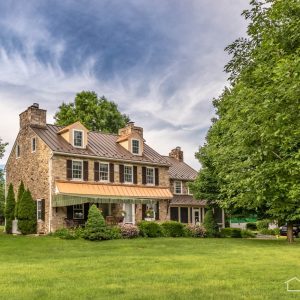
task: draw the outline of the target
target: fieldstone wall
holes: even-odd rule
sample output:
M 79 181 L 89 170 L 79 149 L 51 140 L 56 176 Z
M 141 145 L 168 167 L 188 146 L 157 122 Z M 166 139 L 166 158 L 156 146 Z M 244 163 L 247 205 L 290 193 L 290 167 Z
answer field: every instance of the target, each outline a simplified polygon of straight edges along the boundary
M 34 200 L 45 199 L 45 221 L 38 221 L 38 233 L 47 233 L 49 229 L 49 176 L 49 160 L 51 156 L 51 151 L 47 145 L 41 140 L 29 126 L 25 126 L 20 131 L 17 138 L 6 165 L 6 182 L 7 188 L 10 183 L 14 185 L 15 197 L 17 197 L 18 188 L 20 184 L 21 180 L 23 180 L 26 189 L 29 189 Z M 36 137 L 36 151 L 32 152 L 31 146 L 32 138 Z M 16 158 L 16 148 L 18 144 L 20 148 L 20 156 Z

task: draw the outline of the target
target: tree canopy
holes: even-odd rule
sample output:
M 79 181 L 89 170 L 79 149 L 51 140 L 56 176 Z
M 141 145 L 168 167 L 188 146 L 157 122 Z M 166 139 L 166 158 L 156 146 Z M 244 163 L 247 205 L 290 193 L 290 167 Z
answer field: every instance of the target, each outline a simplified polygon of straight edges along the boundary
M 4 218 L 5 206 L 5 182 L 3 170 L 0 167 L 0 224 L 3 223 Z M 7 146 L 7 143 L 2 143 L 2 139 L 0 137 L 0 160 L 3 156 L 5 151 L 5 147 Z
M 54 118 L 57 125 L 61 125 L 64 126 L 69 125 L 77 121 L 79 121 L 90 130 L 95 131 L 100 131 L 112 133 L 117 133 L 120 128 L 124 127 L 129 120 L 128 116 L 119 112 L 117 104 L 113 102 L 108 100 L 103 96 L 100 99 L 95 92 L 91 91 L 82 91 L 76 95 L 74 102 L 68 103 L 63 103 L 59 107 L 59 109 L 56 113 Z
M 300 96 L 300 2 L 296 0 L 267 0 L 263 1 L 251 1 L 251 8 L 242 13 L 249 22 L 247 38 L 239 38 L 225 49 L 233 56 L 225 67 L 225 71 L 229 73 L 230 87 L 225 89 L 218 99 L 213 101 L 217 117 L 214 121 L 207 135 L 205 145 L 201 147 L 197 156 L 203 165 L 195 184 L 193 188 L 197 196 L 206 197 L 208 193 L 216 198 L 223 207 L 234 209 L 262 210 L 275 219 L 291 222 L 300 218 Z

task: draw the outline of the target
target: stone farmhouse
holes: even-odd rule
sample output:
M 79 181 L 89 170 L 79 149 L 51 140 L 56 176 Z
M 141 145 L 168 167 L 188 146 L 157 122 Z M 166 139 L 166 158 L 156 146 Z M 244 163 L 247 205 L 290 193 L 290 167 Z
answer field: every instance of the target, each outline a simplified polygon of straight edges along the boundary
M 59 228 L 84 224 L 87 219 L 89 206 L 94 203 L 101 209 L 107 223 L 135 223 L 144 219 L 165 221 L 170 219 L 186 223 L 198 223 L 203 221 L 206 201 L 196 201 L 189 192 L 188 183 L 195 179 L 197 172 L 183 162 L 183 153 L 179 147 L 172 150 L 168 156 L 162 156 L 145 143 L 143 135 L 143 128 L 135 126 L 133 122 L 128 123 L 126 127 L 119 130 L 119 135 L 89 131 L 79 121 L 66 127 L 46 124 L 46 110 L 40 109 L 36 102 L 20 115 L 20 129 L 6 165 L 6 185 L 13 184 L 16 193 L 21 180 L 30 191 L 37 204 L 38 233 L 45 234 L 54 231 Z M 215 212 L 220 225 L 224 225 L 224 215 L 221 210 Z

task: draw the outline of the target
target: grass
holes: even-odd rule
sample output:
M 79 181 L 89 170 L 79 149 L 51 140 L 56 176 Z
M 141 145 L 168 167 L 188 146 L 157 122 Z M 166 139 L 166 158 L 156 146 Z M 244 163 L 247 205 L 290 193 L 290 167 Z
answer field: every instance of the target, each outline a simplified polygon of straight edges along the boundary
M 82 240 L 63 240 L 52 237 L 36 237 L 10 236 L 0 233 L 0 299 L 7 299 L 193 299 L 298 299 L 300 294 L 287 292 L 284 282 L 295 276 L 300 277 L 300 241 L 290 246 L 283 240 L 210 239 L 168 238 L 125 240 L 118 240 L 102 242 L 90 242 Z

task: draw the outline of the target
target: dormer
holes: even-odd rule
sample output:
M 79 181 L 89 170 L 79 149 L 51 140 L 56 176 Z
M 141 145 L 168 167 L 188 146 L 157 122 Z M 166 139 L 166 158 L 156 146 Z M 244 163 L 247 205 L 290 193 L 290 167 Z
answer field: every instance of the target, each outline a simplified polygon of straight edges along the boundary
M 123 147 L 134 155 L 141 156 L 143 155 L 144 148 L 144 144 L 145 140 L 143 138 L 143 128 L 135 126 L 133 122 L 129 122 L 125 127 L 119 130 L 119 137 L 116 141 Z
M 58 132 L 59 136 L 60 135 L 69 143 L 74 147 L 77 148 L 85 149 L 87 145 L 88 141 L 88 129 L 78 121 L 66 127 L 65 127 Z

